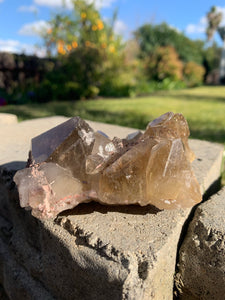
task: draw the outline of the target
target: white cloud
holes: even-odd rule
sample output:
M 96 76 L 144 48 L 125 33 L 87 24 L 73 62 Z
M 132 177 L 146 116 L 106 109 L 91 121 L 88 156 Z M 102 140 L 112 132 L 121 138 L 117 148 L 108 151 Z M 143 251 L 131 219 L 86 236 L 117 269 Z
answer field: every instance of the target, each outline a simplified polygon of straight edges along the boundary
M 70 0 L 34 0 L 34 3 L 41 6 L 45 6 L 55 8 L 63 7 L 64 6 L 69 9 L 72 9 L 73 7 L 72 1 Z
M 200 33 L 204 33 L 206 29 L 206 27 L 201 26 L 193 24 L 189 24 L 186 28 L 186 30 L 185 28 L 186 33 L 191 34 Z
M 0 51 L 4 52 L 19 53 L 24 53 L 30 55 L 36 55 L 40 57 L 42 57 L 46 56 L 46 50 L 43 48 L 39 48 L 35 46 L 34 45 L 21 43 L 20 41 L 16 40 L 0 40 Z
M 123 35 L 125 34 L 127 30 L 127 26 L 124 22 L 120 20 L 116 20 L 114 26 L 114 31 L 116 34 Z
M 0 3 L 4 1 L 5 0 L 0 0 Z
M 207 17 L 203 15 L 197 24 L 190 24 L 185 28 L 186 33 L 191 34 L 195 34 L 204 33 L 206 32 L 207 24 Z M 225 7 L 218 7 L 220 6 L 216 7 L 217 12 L 222 12 L 223 18 L 220 24 L 220 26 L 225 26 Z
M 24 6 L 20 6 L 18 9 L 19 12 L 24 12 L 37 13 L 39 11 L 37 7 L 34 5 L 29 5 L 31 6 L 22 5 Z
M 116 1 L 117 0 L 86 0 L 88 4 L 89 3 L 93 3 L 94 2 L 97 9 L 105 7 L 109 7 L 113 4 L 112 3 Z
M 20 42 L 16 40 L 0 40 L 0 51 L 13 52 L 17 49 L 18 49 Z
M 206 32 L 207 24 L 207 19 L 205 16 L 201 18 L 197 24 L 190 24 L 186 27 L 185 32 L 189 34 L 202 33 Z
M 35 36 L 40 35 L 43 31 L 47 30 L 50 26 L 47 21 L 42 20 L 40 20 L 32 23 L 28 23 L 22 26 L 23 27 L 19 30 L 19 34 L 22 35 L 31 36 Z
M 73 1 L 71 0 L 34 0 L 34 3 L 41 6 L 45 6 L 55 8 L 65 7 L 69 9 L 72 9 L 73 7 Z M 109 7 L 111 6 L 113 2 L 118 1 L 116 0 L 86 0 L 88 4 L 89 3 L 93 3 L 94 2 L 97 9 L 104 7 Z

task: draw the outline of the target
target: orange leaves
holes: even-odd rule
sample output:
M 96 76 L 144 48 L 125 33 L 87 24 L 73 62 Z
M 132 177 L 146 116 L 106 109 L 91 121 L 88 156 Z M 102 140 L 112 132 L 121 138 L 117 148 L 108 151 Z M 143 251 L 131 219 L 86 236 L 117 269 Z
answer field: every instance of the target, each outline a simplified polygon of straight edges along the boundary
M 105 24 L 99 12 L 95 9 L 94 5 L 90 5 L 81 0 L 74 0 L 75 14 L 66 16 L 57 16 L 56 20 L 52 21 L 50 25 L 46 39 L 49 43 L 52 50 L 55 45 L 58 54 L 65 55 L 69 53 L 79 47 L 85 47 L 98 49 L 102 53 L 111 55 L 117 52 L 116 50 L 118 47 L 112 33 L 108 29 L 108 25 Z
M 73 41 L 72 44 L 72 46 L 74 49 L 78 47 L 78 43 L 75 41 Z
M 58 44 L 57 49 L 58 53 L 64 55 L 66 54 L 66 52 L 63 46 Z
M 170 78 L 172 80 L 182 80 L 183 74 L 182 75 L 183 68 L 183 64 L 179 58 L 177 53 L 175 49 L 171 46 L 167 46 L 163 47 L 158 47 L 155 51 L 153 55 L 151 55 L 147 61 L 147 63 L 146 68 L 149 75 L 151 77 L 156 80 L 162 80 L 166 78 Z
M 86 47 L 90 47 L 91 46 L 91 42 L 89 41 L 85 41 L 85 45 Z
M 205 74 L 205 70 L 203 66 L 199 65 L 194 62 L 187 62 L 184 67 L 184 71 L 183 72 L 188 85 L 188 86 L 192 87 L 200 84 L 203 82 L 204 74 Z
M 109 51 L 110 53 L 114 53 L 115 51 L 115 46 L 113 45 L 109 45 Z
M 104 24 L 103 24 L 102 20 L 98 19 L 97 22 L 97 27 L 100 31 L 101 30 L 104 28 Z
M 75 41 L 74 41 L 70 44 L 64 44 L 66 43 L 62 40 L 59 40 L 57 44 L 57 51 L 59 54 L 64 55 L 67 53 L 72 51 L 72 50 L 77 48 L 78 47 L 78 43 Z
M 64 46 L 65 42 L 63 40 L 59 40 L 58 43 L 59 45 Z
M 106 43 L 102 43 L 101 46 L 104 50 L 105 49 L 107 48 L 107 44 Z
M 52 34 L 52 30 L 53 32 L 52 28 L 50 28 L 47 30 L 47 34 L 50 34 L 48 35 Z
M 64 44 L 65 44 L 63 40 L 59 40 L 57 44 L 57 52 L 60 54 L 64 55 L 66 52 L 64 48 Z
M 103 24 L 102 20 L 98 19 L 96 23 L 92 25 L 92 29 L 93 31 L 102 30 L 104 28 L 104 24 Z

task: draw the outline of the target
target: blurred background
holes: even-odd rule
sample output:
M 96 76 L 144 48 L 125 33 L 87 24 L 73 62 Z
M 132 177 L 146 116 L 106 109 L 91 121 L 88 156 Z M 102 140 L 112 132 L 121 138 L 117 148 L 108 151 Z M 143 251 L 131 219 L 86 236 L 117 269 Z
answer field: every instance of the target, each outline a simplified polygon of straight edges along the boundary
M 224 143 L 225 136 L 225 6 L 222 1 L 172 1 L 160 0 L 155 2 L 146 0 L 133 1 L 125 0 L 25 0 L 21 1 L 11 0 L 0 0 L 0 112 L 15 113 L 20 120 L 55 115 L 73 116 L 78 114 L 82 118 L 143 129 L 152 119 L 168 111 L 181 112 L 187 118 L 191 131 L 191 137 Z

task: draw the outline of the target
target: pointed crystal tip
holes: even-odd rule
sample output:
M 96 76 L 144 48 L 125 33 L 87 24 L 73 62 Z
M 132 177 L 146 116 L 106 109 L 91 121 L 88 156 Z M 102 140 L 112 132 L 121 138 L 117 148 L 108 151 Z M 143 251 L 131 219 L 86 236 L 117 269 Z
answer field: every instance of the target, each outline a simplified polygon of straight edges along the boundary
M 95 132 L 85 121 L 78 117 L 72 118 L 66 122 L 32 139 L 32 149 L 29 161 L 30 167 L 17 172 L 14 178 L 18 188 L 21 207 L 27 207 L 31 209 L 34 216 L 38 218 L 54 218 L 62 211 L 73 208 L 80 203 L 94 200 L 107 205 L 119 205 L 138 204 L 143 206 L 151 204 L 161 209 L 173 209 L 190 207 L 201 201 L 200 187 L 191 168 L 191 162 L 194 158 L 194 154 L 190 149 L 188 144 L 189 130 L 187 122 L 182 114 L 176 114 L 169 112 L 149 123 L 144 133 L 138 131 L 129 135 L 124 139 L 115 138 L 110 140 L 108 136 L 100 131 Z

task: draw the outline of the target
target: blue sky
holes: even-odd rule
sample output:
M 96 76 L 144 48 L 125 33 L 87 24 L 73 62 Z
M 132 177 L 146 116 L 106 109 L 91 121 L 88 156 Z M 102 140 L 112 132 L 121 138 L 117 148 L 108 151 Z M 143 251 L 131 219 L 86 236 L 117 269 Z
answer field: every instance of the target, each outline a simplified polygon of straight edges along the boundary
M 225 25 L 225 5 L 224 1 L 199 0 L 188 0 L 190 1 L 174 0 L 170 1 L 166 0 L 158 0 L 154 1 L 148 0 L 96 0 L 96 4 L 101 10 L 102 16 L 106 18 L 110 17 L 115 9 L 118 8 L 118 19 L 116 25 L 115 30 L 121 34 L 126 38 L 129 38 L 134 30 L 145 23 L 159 23 L 164 21 L 179 30 L 184 32 L 188 36 L 193 39 L 200 38 L 205 39 L 206 20 L 205 15 L 213 5 L 217 6 L 218 10 L 222 11 L 224 16 L 223 25 Z M 37 31 L 46 26 L 46 22 L 54 13 L 59 12 L 62 8 L 62 0 L 23 0 L 19 1 L 13 0 L 0 0 L 0 51 L 24 52 L 29 54 L 34 53 L 40 55 L 44 55 L 44 50 L 42 46 L 41 40 L 38 36 Z M 67 8 L 71 9 L 71 4 L 70 0 L 65 0 Z M 39 44 L 39 49 L 34 46 Z M 216 39 L 220 41 L 218 37 Z

